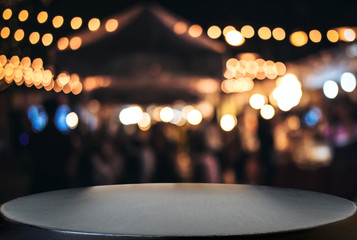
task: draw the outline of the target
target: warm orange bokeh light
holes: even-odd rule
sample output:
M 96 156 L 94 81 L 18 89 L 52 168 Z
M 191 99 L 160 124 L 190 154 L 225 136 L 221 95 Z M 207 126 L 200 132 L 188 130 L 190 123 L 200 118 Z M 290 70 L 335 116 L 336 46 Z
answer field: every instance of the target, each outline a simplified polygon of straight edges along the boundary
M 71 20 L 70 24 L 72 29 L 75 30 L 79 29 L 82 25 L 82 19 L 79 17 L 75 17 Z
M 37 21 L 41 24 L 46 22 L 48 18 L 48 13 L 45 11 L 41 11 L 37 16 Z
M 53 37 L 51 33 L 47 33 L 43 35 L 42 38 L 42 42 L 44 46 L 48 46 L 52 43 L 53 39 Z
M 192 25 L 188 30 L 189 35 L 192 37 L 196 38 L 202 35 L 203 29 L 202 31 L 202 27 L 196 24 L 194 25 Z
M 334 43 L 338 41 L 339 39 L 339 35 L 337 31 L 332 29 L 333 30 L 329 30 L 327 33 L 327 37 L 329 41 Z
M 249 25 L 246 25 L 241 28 L 241 33 L 243 37 L 248 38 L 252 38 L 254 36 L 255 32 L 253 27 Z
M 14 34 L 14 39 L 17 41 L 21 41 L 24 37 L 24 31 L 22 29 L 18 29 Z
M 271 37 L 271 30 L 267 27 L 262 27 L 258 30 L 258 34 L 261 39 L 266 40 L 270 39 Z
M 289 38 L 290 41 L 294 46 L 299 47 L 303 46 L 308 43 L 308 38 L 307 34 L 303 31 L 298 31 L 293 33 L 292 33 Z
M 221 29 L 217 26 L 213 25 L 215 26 L 211 26 L 207 31 L 207 34 L 210 38 L 215 39 L 219 38 L 220 37 L 222 33 Z
M 8 8 L 9 9 L 5 9 L 3 12 L 3 16 L 2 14 L 4 20 L 9 20 L 11 18 L 12 14 L 12 10 Z
M 69 45 L 72 50 L 76 50 L 79 49 L 82 43 L 82 39 L 79 37 L 73 37 L 70 41 Z
M 52 23 L 54 27 L 54 28 L 58 28 L 62 26 L 64 21 L 64 18 L 61 16 L 55 16 L 52 21 Z
M 20 11 L 20 12 L 18 16 L 19 21 L 23 22 L 27 20 L 29 15 L 28 11 L 27 10 L 24 10 Z
M 69 39 L 67 37 L 63 37 L 59 39 L 57 43 L 57 46 L 59 50 L 64 50 L 68 47 L 69 43 Z
M 4 27 L 1 31 L 1 33 L 0 34 L 3 39 L 5 39 L 9 37 L 10 33 L 10 29 L 8 27 Z
M 281 41 L 285 39 L 286 35 L 285 31 L 283 31 L 285 30 L 279 27 L 276 28 L 274 28 L 272 32 L 272 34 L 274 38 L 275 39 L 279 41 Z
M 319 43 L 321 41 L 322 37 L 321 33 L 319 32 L 321 31 L 319 31 L 315 29 L 316 30 L 311 30 L 309 33 L 309 37 L 311 41 L 315 43 Z
M 242 45 L 245 41 L 245 40 L 241 33 L 235 30 L 228 32 L 225 37 L 225 38 L 227 42 L 228 43 L 233 46 L 238 46 Z
M 40 40 L 40 34 L 37 32 L 32 32 L 29 37 L 29 40 L 31 44 L 35 44 L 39 42 L 38 41 Z
M 88 23 L 88 29 L 91 31 L 95 31 L 99 29 L 100 25 L 100 20 L 97 18 L 92 18 Z
M 33 60 L 32 64 L 32 68 L 34 68 L 34 70 L 40 70 L 43 66 L 43 60 L 41 58 L 37 58 Z
M 105 27 L 106 31 L 109 32 L 113 32 L 118 28 L 119 24 L 118 20 L 114 19 L 110 19 L 106 22 Z
M 182 22 L 177 22 L 174 26 L 173 30 L 176 34 L 180 35 L 185 33 L 186 32 L 188 27 L 186 23 Z

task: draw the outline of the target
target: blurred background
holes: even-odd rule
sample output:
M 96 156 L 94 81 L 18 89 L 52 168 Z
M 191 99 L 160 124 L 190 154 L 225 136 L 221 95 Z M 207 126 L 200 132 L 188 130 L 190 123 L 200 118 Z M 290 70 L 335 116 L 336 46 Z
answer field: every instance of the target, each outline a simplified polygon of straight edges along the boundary
M 357 94 L 356 90 L 357 54 L 356 34 L 357 26 L 356 3 L 342 1 L 329 3 L 317 1 L 136 1 L 1 0 L 0 8 L 0 203 L 28 194 L 66 188 L 111 184 L 162 182 L 198 182 L 254 184 L 304 189 L 328 193 L 353 200 L 357 200 Z

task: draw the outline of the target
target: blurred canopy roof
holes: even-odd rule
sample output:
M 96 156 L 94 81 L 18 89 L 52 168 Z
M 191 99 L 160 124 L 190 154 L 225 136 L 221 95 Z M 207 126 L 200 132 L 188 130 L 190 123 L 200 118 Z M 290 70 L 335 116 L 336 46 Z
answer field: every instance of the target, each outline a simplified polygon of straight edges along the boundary
M 156 102 L 165 101 L 172 101 L 176 99 L 193 100 L 197 97 L 197 83 L 205 79 L 212 84 L 222 77 L 223 59 L 225 47 L 221 42 L 210 39 L 203 34 L 195 38 L 190 36 L 187 31 L 183 34 L 176 34 L 173 29 L 178 21 L 190 26 L 186 21 L 168 12 L 156 4 L 141 4 L 108 19 L 117 19 L 119 23 L 118 29 L 113 32 L 107 32 L 104 27 L 106 20 L 102 21 L 102 25 L 98 31 L 92 32 L 88 30 L 69 36 L 69 39 L 78 35 L 82 40 L 82 46 L 77 50 L 70 50 L 60 51 L 52 48 L 54 65 L 57 74 L 64 71 L 78 74 L 83 78 L 92 76 L 98 76 L 109 79 L 112 83 L 109 87 L 96 90 L 92 92 L 94 97 L 114 100 L 131 101 L 132 95 L 136 102 L 149 101 Z

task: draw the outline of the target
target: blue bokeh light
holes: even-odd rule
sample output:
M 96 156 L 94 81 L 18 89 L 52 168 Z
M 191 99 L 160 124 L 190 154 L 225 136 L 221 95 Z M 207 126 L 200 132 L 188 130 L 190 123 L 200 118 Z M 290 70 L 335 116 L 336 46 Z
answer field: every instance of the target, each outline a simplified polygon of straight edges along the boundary
M 311 109 L 305 114 L 303 119 L 305 124 L 310 127 L 312 127 L 316 125 L 318 123 L 321 118 L 322 114 L 320 109 L 316 107 L 315 107 Z
M 58 130 L 64 133 L 66 133 L 70 131 L 70 129 L 67 124 L 66 122 L 66 118 L 68 114 L 69 114 L 71 110 L 70 109 L 67 105 L 61 105 L 57 110 L 55 116 L 55 124 Z
M 20 133 L 19 140 L 20 144 L 23 146 L 27 146 L 29 143 L 30 139 L 28 134 L 24 132 L 21 134 Z

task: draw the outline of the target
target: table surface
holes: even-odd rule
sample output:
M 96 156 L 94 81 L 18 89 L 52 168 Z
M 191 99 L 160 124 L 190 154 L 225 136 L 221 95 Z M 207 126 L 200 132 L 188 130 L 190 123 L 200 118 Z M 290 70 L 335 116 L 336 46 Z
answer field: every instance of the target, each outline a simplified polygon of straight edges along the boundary
M 356 207 L 354 203 L 345 199 L 325 194 L 308 191 L 260 186 L 229 184 L 141 184 L 100 186 L 56 191 L 32 195 L 16 199 L 8 202 L 1 207 L 0 213 L 10 221 L 41 228 L 75 233 L 107 235 L 136 236 L 228 236 L 235 236 L 293 231 L 312 228 L 346 219 L 355 213 Z

